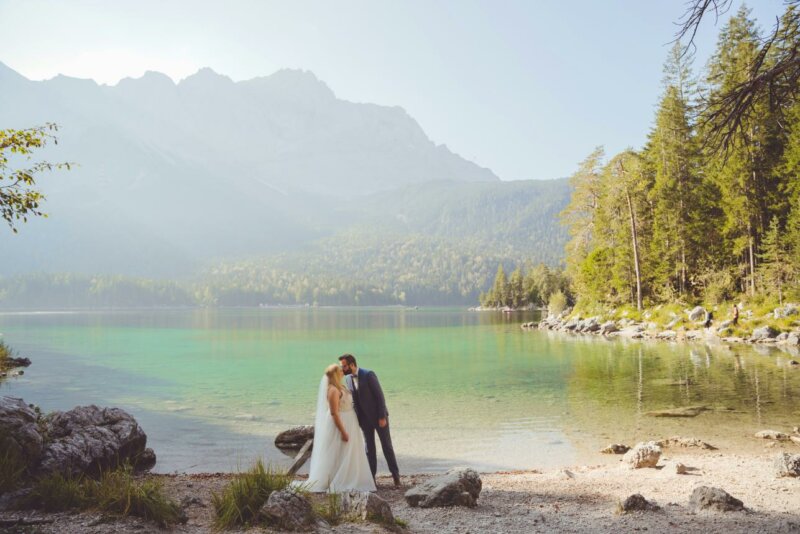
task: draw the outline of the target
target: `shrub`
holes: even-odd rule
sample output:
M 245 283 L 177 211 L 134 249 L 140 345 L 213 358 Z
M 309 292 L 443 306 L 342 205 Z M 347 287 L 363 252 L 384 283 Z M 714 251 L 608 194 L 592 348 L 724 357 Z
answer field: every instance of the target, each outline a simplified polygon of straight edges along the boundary
M 0 340 L 0 370 L 6 369 L 8 357 L 9 358 L 13 356 L 13 350 L 2 340 Z
M 259 511 L 272 492 L 286 488 L 289 484 L 292 478 L 284 472 L 265 467 L 260 458 L 251 469 L 245 472 L 237 474 L 229 484 L 223 490 L 221 494 L 212 493 L 212 502 L 216 515 L 214 524 L 217 529 L 222 529 L 251 524 L 256 520 Z
M 553 315 L 557 315 L 563 312 L 567 307 L 568 303 L 565 295 L 561 290 L 557 290 L 550 296 L 548 304 L 548 312 Z
M 344 518 L 341 495 L 337 493 L 333 492 L 327 494 L 327 498 L 326 501 L 314 507 L 314 511 L 316 515 L 326 521 L 329 525 L 334 526 L 342 522 Z

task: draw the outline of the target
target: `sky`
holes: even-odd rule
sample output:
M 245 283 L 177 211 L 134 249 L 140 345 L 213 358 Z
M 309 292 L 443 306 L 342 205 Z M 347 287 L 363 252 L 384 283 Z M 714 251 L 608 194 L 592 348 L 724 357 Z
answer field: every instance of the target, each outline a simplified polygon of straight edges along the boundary
M 490 0 L 341 0 L 225 0 L 47 1 L 37 0 L 0 0 L 0 61 L 30 79 L 39 80 L 62 74 L 114 85 L 123 77 L 138 77 L 148 70 L 162 71 L 177 81 L 206 66 L 237 81 L 270 74 L 284 67 L 310 70 L 340 97 L 349 101 L 401 106 L 416 119 L 432 140 L 493 171 L 504 180 L 557 178 L 570 175 L 596 145 L 605 145 L 608 155 L 643 144 L 650 129 L 661 89 L 662 66 L 686 6 L 685 0 Z M 717 32 L 729 14 L 719 21 L 705 20 L 698 37 L 695 70 L 700 70 L 714 50 Z M 762 28 L 768 30 L 783 10 L 783 0 L 752 0 L 748 5 Z

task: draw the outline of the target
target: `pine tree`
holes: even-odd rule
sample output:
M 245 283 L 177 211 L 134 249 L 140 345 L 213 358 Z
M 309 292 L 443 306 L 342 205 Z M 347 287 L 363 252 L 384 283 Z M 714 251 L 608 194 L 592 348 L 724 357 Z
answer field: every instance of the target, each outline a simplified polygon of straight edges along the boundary
M 788 255 L 783 241 L 778 218 L 774 217 L 771 221 L 770 225 L 763 238 L 762 251 L 759 255 L 760 262 L 759 271 L 763 280 L 764 288 L 767 292 L 777 291 L 780 304 L 783 305 L 783 294 L 785 285 L 791 274 Z
M 492 301 L 494 306 L 505 306 L 508 300 L 508 281 L 502 264 L 499 264 L 497 272 L 491 292 L 492 296 Z
M 517 309 L 526 304 L 524 299 L 523 282 L 524 278 L 520 267 L 517 267 L 512 273 L 509 279 L 508 286 L 508 299 L 506 304 L 512 308 Z

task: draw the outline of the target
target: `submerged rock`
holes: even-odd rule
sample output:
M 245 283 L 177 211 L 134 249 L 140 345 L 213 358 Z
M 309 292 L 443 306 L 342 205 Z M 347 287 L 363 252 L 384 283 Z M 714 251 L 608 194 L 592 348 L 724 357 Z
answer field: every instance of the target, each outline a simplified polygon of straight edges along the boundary
M 412 488 L 406 492 L 405 498 L 409 506 L 422 508 L 444 506 L 462 506 L 475 507 L 482 488 L 482 482 L 478 473 L 471 469 L 453 469 L 443 476 L 435 477 Z
M 630 450 L 629 446 L 622 444 L 611 444 L 606 447 L 599 452 L 606 454 L 624 454 Z
M 663 439 L 657 442 L 661 447 L 673 447 L 698 448 L 708 450 L 717 450 L 717 448 L 697 438 L 691 438 L 674 436 L 676 437 L 672 437 Z
M 622 461 L 629 467 L 635 469 L 652 467 L 656 466 L 660 458 L 662 451 L 656 442 L 651 441 L 649 442 L 643 442 L 638 444 L 630 450 L 623 456 Z
M 690 406 L 686 407 L 674 408 L 647 412 L 646 415 L 654 417 L 695 417 L 705 411 L 711 410 L 706 406 Z
M 690 497 L 689 506 L 695 512 L 707 510 L 721 511 L 725 512 L 732 511 L 739 511 L 744 509 L 743 502 L 733 497 L 721 488 L 702 486 L 695 489 Z

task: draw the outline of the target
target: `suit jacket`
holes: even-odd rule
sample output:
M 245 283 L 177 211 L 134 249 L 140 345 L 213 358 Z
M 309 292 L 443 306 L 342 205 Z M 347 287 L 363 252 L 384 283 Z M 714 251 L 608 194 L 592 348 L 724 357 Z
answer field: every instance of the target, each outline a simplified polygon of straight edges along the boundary
M 388 411 L 386 407 L 385 399 L 380 384 L 376 375 L 373 371 L 366 369 L 358 368 L 358 389 L 355 388 L 352 375 L 347 375 L 347 385 L 353 395 L 355 409 L 361 427 L 366 429 L 378 427 L 378 419 L 388 417 Z

